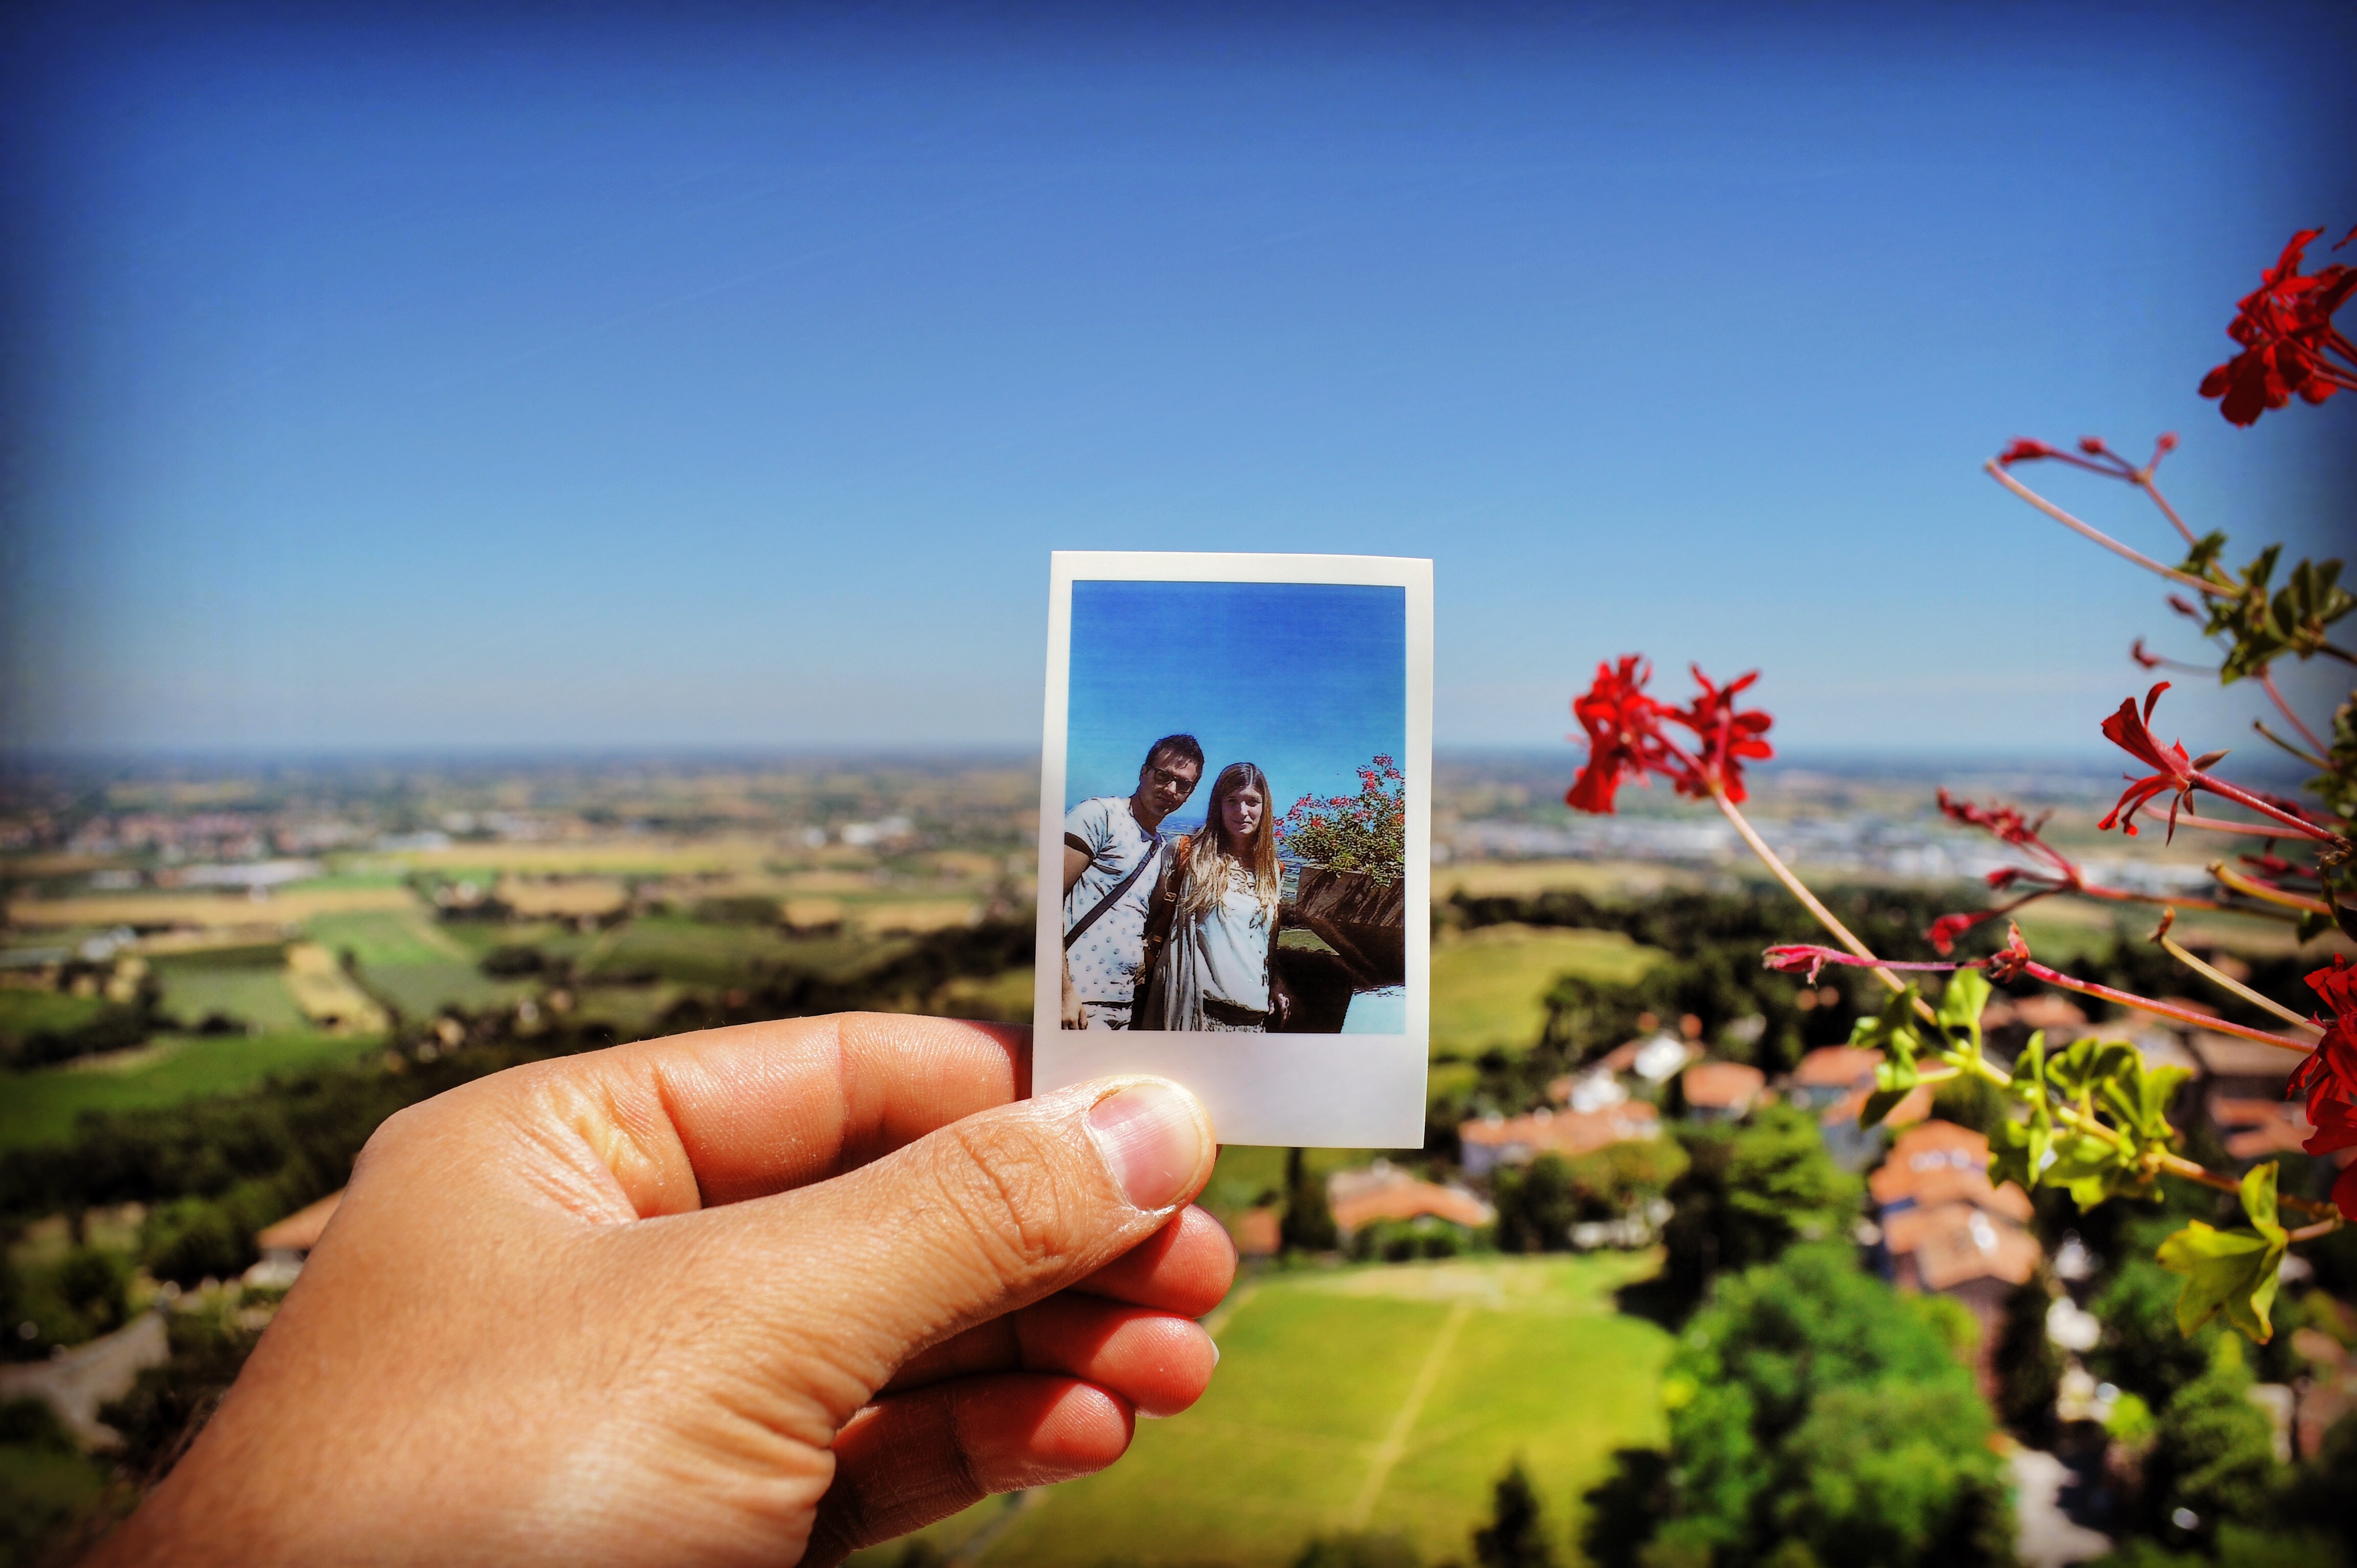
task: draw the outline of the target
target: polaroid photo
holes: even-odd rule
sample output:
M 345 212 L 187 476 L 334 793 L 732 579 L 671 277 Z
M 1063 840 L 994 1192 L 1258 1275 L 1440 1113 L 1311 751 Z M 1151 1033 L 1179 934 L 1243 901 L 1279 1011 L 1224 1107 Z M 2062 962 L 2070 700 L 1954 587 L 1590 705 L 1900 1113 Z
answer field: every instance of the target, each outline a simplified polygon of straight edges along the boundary
M 1223 1144 L 1386 1148 L 1423 1143 L 1428 1032 L 1432 590 L 1429 560 L 1353 556 L 1057 552 L 1052 558 L 1042 779 L 1033 1080 L 1040 1091 L 1115 1072 L 1153 1072 L 1186 1084 L 1204 1101 Z

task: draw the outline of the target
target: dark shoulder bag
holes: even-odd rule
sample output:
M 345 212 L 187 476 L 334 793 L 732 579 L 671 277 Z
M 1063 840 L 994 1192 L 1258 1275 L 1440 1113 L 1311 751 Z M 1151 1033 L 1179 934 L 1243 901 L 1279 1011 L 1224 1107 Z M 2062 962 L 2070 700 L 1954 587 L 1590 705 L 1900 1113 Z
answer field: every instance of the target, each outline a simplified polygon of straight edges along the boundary
M 1190 837 L 1180 836 L 1167 858 L 1148 901 L 1140 965 L 1131 1009 L 1132 1028 L 1160 1027 L 1160 1019 L 1151 1013 L 1151 999 L 1159 960 L 1173 926 L 1179 887 L 1183 883 Z

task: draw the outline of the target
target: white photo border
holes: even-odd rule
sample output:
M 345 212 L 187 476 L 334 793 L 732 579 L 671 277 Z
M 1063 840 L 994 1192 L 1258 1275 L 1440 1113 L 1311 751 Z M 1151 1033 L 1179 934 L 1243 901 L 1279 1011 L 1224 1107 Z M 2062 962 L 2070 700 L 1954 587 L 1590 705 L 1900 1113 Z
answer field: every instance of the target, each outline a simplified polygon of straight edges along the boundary
M 1344 555 L 1056 551 L 1052 553 L 1039 842 L 1033 1090 L 1038 1093 L 1114 1073 L 1153 1073 L 1183 1083 L 1203 1100 L 1222 1144 L 1392 1149 L 1420 1148 L 1424 1139 L 1430 1003 L 1430 843 L 1433 629 L 1432 563 L 1427 559 Z M 1079 581 L 1295 583 L 1397 586 L 1405 590 L 1405 1033 L 1398 1035 L 1234 1034 L 1060 1029 L 1062 825 L 1067 772 L 1072 585 Z

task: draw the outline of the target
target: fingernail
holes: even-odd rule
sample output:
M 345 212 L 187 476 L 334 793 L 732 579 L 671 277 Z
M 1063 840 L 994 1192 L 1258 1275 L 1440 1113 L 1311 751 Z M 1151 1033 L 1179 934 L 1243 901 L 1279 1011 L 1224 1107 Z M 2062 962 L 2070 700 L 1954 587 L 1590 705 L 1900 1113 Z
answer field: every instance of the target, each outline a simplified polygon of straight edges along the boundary
M 1132 1085 L 1098 1102 L 1088 1113 L 1088 1125 L 1113 1176 L 1133 1207 L 1148 1211 L 1168 1208 L 1186 1191 L 1200 1160 L 1202 1133 L 1193 1107 L 1184 1093 L 1169 1084 L 1148 1081 Z

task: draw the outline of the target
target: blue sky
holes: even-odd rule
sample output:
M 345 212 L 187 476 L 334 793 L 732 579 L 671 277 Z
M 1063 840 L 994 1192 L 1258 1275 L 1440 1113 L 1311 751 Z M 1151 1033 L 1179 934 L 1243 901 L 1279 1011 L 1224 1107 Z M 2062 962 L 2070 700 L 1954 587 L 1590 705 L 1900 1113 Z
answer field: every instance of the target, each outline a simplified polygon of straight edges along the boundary
M 1206 753 L 1203 783 L 1176 818 L 1200 822 L 1220 768 L 1251 760 L 1267 776 L 1280 812 L 1303 794 L 1357 795 L 1356 769 L 1379 754 L 1400 758 L 1405 746 L 1406 655 L 1405 590 L 1395 587 L 1341 585 L 1078 581 L 1073 584 L 1066 792 L 1067 807 L 1089 797 L 1132 792 L 1147 746 L 1168 733 L 1192 733 Z
M 452 7 L 17 7 L 0 87 L 6 234 L 0 740 L 46 747 L 895 746 L 1035 744 L 1050 549 L 1256 549 L 1433 556 L 1437 567 L 1437 738 L 1445 745 L 1557 743 L 1569 693 L 1611 654 L 1766 671 L 1759 690 L 1789 748 L 2094 753 L 2096 719 L 2139 682 L 2124 652 L 2140 630 L 2181 651 L 2157 589 L 1997 491 L 1976 466 L 2012 435 L 2186 438 L 2165 474 L 2196 525 L 2319 551 L 2349 515 L 2357 396 L 2232 431 L 2194 392 L 2233 308 L 2294 227 L 2357 223 L 2350 14 L 2328 6 L 1587 6 L 774 8 L 613 5 L 562 16 Z M 2061 477 L 2057 495 L 2156 550 L 2168 537 L 2120 491 Z M 2245 706 L 2212 695 L 2171 702 L 2190 742 L 2229 745 Z

